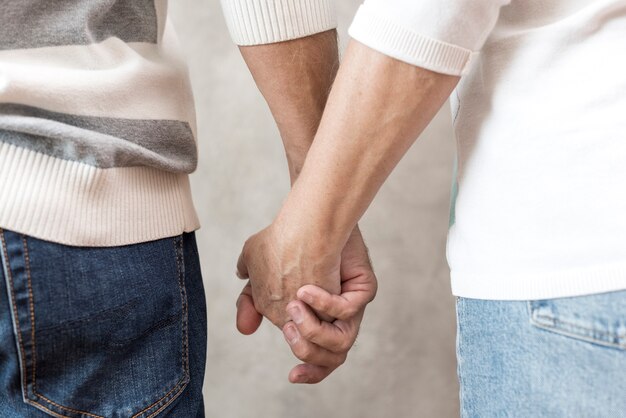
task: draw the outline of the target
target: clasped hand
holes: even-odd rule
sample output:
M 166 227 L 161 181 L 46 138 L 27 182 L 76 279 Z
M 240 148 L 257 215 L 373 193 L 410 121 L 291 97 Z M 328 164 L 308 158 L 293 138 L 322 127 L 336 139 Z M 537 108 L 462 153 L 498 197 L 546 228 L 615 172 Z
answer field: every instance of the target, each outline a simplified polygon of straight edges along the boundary
M 237 301 L 237 327 L 240 332 L 247 335 L 256 331 L 264 316 L 281 329 L 294 355 L 303 362 L 292 369 L 288 379 L 294 383 L 318 383 L 346 361 L 348 352 L 355 342 L 366 305 L 376 296 L 377 284 L 363 239 L 357 226 L 352 232 L 343 250 L 338 254 L 326 253 L 324 248 L 306 239 L 287 239 L 279 227 L 273 224 L 246 240 L 237 265 L 237 274 L 241 279 L 249 279 Z

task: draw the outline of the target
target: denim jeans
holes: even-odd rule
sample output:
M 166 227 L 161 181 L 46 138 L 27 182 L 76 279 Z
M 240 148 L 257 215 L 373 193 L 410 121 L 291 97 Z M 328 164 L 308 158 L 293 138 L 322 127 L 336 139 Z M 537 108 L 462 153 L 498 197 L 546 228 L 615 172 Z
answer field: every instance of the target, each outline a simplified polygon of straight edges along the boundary
M 156 417 L 195 418 L 204 416 L 202 392 L 206 350 L 206 305 L 195 239 L 192 233 L 145 243 L 116 247 L 91 248 L 60 245 L 0 229 L 1 258 L 0 283 L 6 284 L 0 295 L 0 416 L 4 418 L 28 417 L 39 418 L 50 417 L 95 418 Z
M 585 296 L 531 301 L 497 301 L 457 298 L 457 341 L 458 372 L 461 388 L 461 417 L 578 418 L 626 418 L 626 290 Z

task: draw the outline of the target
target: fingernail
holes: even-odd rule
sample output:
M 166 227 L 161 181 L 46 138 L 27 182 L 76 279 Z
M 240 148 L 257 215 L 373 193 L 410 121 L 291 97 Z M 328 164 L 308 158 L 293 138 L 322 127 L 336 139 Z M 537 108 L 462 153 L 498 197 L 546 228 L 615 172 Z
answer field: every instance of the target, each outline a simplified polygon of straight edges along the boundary
M 285 336 L 287 341 L 291 345 L 295 344 L 299 338 L 299 334 L 295 326 L 287 326 L 284 331 Z
M 237 278 L 241 279 L 245 279 L 245 278 L 237 269 L 235 273 Z
M 303 317 L 302 312 L 298 306 L 293 306 L 289 308 L 288 307 L 288 312 L 292 320 L 297 324 L 299 324 L 303 322 Z
M 241 301 L 242 296 L 241 295 L 237 298 L 236 303 L 236 308 L 238 308 Z
M 312 303 L 313 301 L 313 296 L 309 293 L 305 291 L 301 291 L 299 296 L 301 300 L 307 303 Z

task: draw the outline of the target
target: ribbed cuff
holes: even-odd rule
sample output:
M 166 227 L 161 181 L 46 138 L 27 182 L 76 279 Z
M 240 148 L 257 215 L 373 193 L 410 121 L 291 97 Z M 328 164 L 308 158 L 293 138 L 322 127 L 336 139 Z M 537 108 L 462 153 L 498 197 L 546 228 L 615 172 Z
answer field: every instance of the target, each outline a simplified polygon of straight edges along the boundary
M 468 67 L 473 51 L 421 35 L 411 29 L 398 24 L 379 10 L 366 3 L 360 7 L 349 29 L 349 35 L 356 40 L 386 55 L 407 63 L 440 73 L 459 76 L 463 75 Z
M 333 0 L 221 0 L 224 15 L 233 41 L 239 45 L 253 45 L 279 42 L 304 37 L 336 28 L 336 17 Z

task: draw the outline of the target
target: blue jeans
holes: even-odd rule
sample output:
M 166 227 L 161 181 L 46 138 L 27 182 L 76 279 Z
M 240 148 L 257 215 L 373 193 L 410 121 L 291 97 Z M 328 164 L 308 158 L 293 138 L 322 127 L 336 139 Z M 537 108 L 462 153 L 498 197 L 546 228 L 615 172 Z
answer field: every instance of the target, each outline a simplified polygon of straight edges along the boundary
M 0 415 L 4 418 L 29 417 L 38 418 L 51 417 L 94 418 L 156 417 L 195 418 L 204 416 L 202 387 L 206 357 L 206 307 L 195 237 L 189 234 L 129 246 L 98 248 L 74 247 L 47 242 L 6 230 L 0 230 L 1 257 L 0 284 L 5 284 L 0 292 Z
M 457 345 L 458 371 L 461 388 L 461 417 L 534 417 L 626 418 L 626 290 L 586 296 L 532 301 L 495 301 L 457 298 Z

